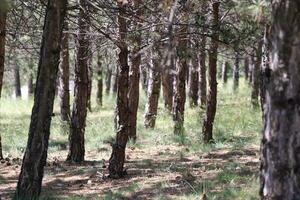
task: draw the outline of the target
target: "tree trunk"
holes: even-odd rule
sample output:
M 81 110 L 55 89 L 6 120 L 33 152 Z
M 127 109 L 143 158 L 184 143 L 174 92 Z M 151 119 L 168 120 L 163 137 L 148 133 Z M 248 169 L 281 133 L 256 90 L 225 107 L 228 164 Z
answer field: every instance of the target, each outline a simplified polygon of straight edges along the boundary
M 235 59 L 233 71 L 233 88 L 235 92 L 238 89 L 239 85 L 239 69 L 240 71 L 239 66 L 240 62 L 239 55 L 238 51 L 235 51 Z
M 115 67 L 114 74 L 113 72 L 113 77 L 112 88 L 113 94 L 117 94 L 118 84 L 119 69 L 118 67 Z
M 109 160 L 109 176 L 112 178 L 122 178 L 125 174 L 124 169 L 125 155 L 126 145 L 128 140 L 129 134 L 129 111 L 129 101 L 128 97 L 129 87 L 129 76 L 128 53 L 129 55 L 128 46 L 126 41 L 127 33 L 127 27 L 126 6 L 119 2 L 118 5 L 119 11 L 118 18 L 120 51 L 118 57 L 119 68 L 119 72 L 117 80 L 117 85 L 118 89 L 117 92 L 116 121 L 117 131 L 116 138 L 115 142 L 112 147 L 112 152 L 111 156 Z
M 258 49 L 257 47 L 256 54 L 256 59 L 251 62 L 253 62 L 252 83 L 251 101 L 252 105 L 254 108 L 258 107 L 259 103 L 258 99 L 259 95 L 260 86 L 260 82 L 261 76 L 260 78 L 261 60 L 262 42 L 259 42 Z
M 111 87 L 112 71 L 111 67 L 109 66 L 111 65 L 107 65 L 106 73 L 105 82 L 105 87 L 106 85 L 105 89 L 105 93 L 108 95 L 109 95 Z
M 158 103 L 160 94 L 161 84 L 161 75 L 160 62 L 160 58 L 158 55 L 158 50 L 156 47 L 156 52 L 153 52 L 155 50 L 152 50 L 152 59 L 151 64 L 149 78 L 148 85 L 148 89 L 147 96 L 148 96 L 146 105 L 145 106 L 145 113 L 144 126 L 147 128 L 154 128 L 156 120 L 158 107 Z
M 228 76 L 229 64 L 227 61 L 224 61 L 222 67 L 222 80 L 223 84 L 226 84 L 228 80 Z
M 34 89 L 33 82 L 33 74 L 31 71 L 29 74 L 27 86 L 28 86 L 28 94 L 29 98 L 31 96 L 33 96 L 34 92 L 34 91 L 33 87 Z
M 202 132 L 203 134 L 203 140 L 206 144 L 213 141 L 213 126 L 216 112 L 217 102 L 217 77 L 216 79 L 217 71 L 217 62 L 218 50 L 219 28 L 219 7 L 220 3 L 218 2 L 213 2 L 212 5 L 212 28 L 213 26 L 212 40 L 210 45 L 209 56 L 208 80 L 208 93 L 207 100 L 206 113 L 203 122 Z
M 139 101 L 139 89 L 140 71 L 141 59 L 141 55 L 139 52 L 141 48 L 142 42 L 141 32 L 138 30 L 141 30 L 142 26 L 140 21 L 138 21 L 133 24 L 138 31 L 134 34 L 132 43 L 133 47 L 132 54 L 130 70 L 129 75 L 129 105 L 130 111 L 129 109 L 130 114 L 129 119 L 129 137 L 135 141 L 137 137 L 137 116 Z M 135 16 L 137 20 L 141 18 L 142 18 L 142 12 L 143 8 L 141 8 L 142 2 L 141 0 L 134 0 L 134 6 L 136 10 Z
M 89 77 L 89 56 L 90 52 L 89 47 L 89 35 L 88 37 L 89 29 L 89 17 L 88 4 L 87 0 L 80 0 L 80 4 L 81 8 L 79 12 L 79 17 L 78 21 L 79 27 L 79 33 L 77 36 L 77 51 L 75 69 L 75 79 L 74 100 L 72 113 L 70 126 L 69 145 L 69 151 L 67 161 L 78 163 L 83 162 L 85 153 L 84 138 L 86 122 L 87 110 L 88 103 Z
M 2 90 L 3 78 L 4 71 L 5 59 L 5 46 L 6 28 L 6 23 L 7 11 L 3 9 L 0 9 L 0 99 L 1 97 Z M 2 149 L 1 134 L 0 132 L 0 160 L 3 159 Z
M 93 59 L 92 51 L 90 50 L 89 49 L 88 62 L 88 92 L 87 107 L 90 113 L 91 111 L 92 113 L 92 104 L 91 100 L 93 84 L 93 63 L 92 59 Z
M 43 34 L 42 45 L 40 55 L 40 60 L 38 70 L 37 83 L 35 91 L 34 104 L 32 112 L 27 147 L 24 156 L 16 193 L 14 199 L 38 199 L 41 189 L 44 167 L 46 163 L 49 137 L 50 131 L 51 117 L 53 112 L 53 108 L 55 93 L 57 75 L 59 62 L 61 41 L 63 27 L 64 17 L 65 14 L 67 1 L 59 0 L 48 0 L 48 4 L 47 6 Z
M 166 66 L 168 67 L 162 71 L 162 83 L 164 102 L 165 106 L 170 112 L 172 111 L 173 99 L 174 90 L 173 89 L 173 84 L 174 78 L 173 71 L 175 67 L 175 57 L 173 56 L 169 59 L 171 59 L 170 64 L 170 66 Z
M 70 72 L 69 59 L 69 34 L 67 33 L 63 33 L 60 56 L 59 75 L 59 87 L 60 107 L 60 117 L 62 121 L 70 121 L 70 102 L 69 81 Z M 64 30 L 68 32 L 68 24 L 66 21 L 64 25 Z
M 266 94 L 263 137 L 261 147 L 261 187 L 260 194 L 262 200 L 293 200 L 300 199 L 300 173 L 299 169 L 300 163 L 299 151 L 300 147 L 300 136 L 299 132 L 300 128 L 299 98 L 300 88 L 300 73 L 299 69 L 300 63 L 300 44 L 299 46 L 300 38 L 300 17 L 299 13 L 300 7 L 300 1 L 286 0 L 284 1 L 272 1 L 272 15 L 273 17 L 270 35 L 271 46 L 270 57 L 270 71 L 264 75 L 266 81 Z
M 199 95 L 200 107 L 203 108 L 205 107 L 207 98 L 207 78 L 206 73 L 207 69 L 206 64 L 206 37 L 205 35 L 201 35 L 200 38 L 200 47 L 199 54 L 198 58 L 200 67 L 199 72 Z M 202 1 L 201 12 L 201 21 L 200 30 L 201 32 L 205 32 L 206 20 L 208 19 L 205 17 L 205 13 L 206 15 L 208 9 L 206 8 L 208 7 L 206 1 L 204 1 L 203 3 Z
M 249 75 L 248 77 L 249 73 L 249 60 L 247 56 L 244 58 L 244 66 L 245 80 L 248 81 Z
M 21 91 L 21 87 L 20 72 L 20 68 L 17 62 L 15 60 L 14 67 L 14 85 L 16 98 L 21 98 L 22 94 Z
M 142 65 L 141 65 L 140 69 L 141 73 L 141 77 L 142 87 L 146 94 L 147 94 L 148 82 L 148 71 L 149 71 L 147 66 L 148 65 L 144 64 Z
M 101 57 L 100 52 L 98 52 L 97 65 L 98 69 L 97 70 L 97 86 L 96 101 L 99 106 L 102 106 L 103 104 L 103 77 L 102 56 Z
M 189 73 L 189 97 L 190 107 L 196 107 L 198 104 L 198 98 L 199 80 L 199 65 L 197 57 L 197 56 L 198 55 L 194 56 Z

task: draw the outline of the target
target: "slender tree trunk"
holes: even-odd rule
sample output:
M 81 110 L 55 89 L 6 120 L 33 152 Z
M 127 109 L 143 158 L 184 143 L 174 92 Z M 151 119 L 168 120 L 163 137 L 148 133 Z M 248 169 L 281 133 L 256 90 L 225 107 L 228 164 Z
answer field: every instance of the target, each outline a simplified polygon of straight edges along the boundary
M 128 140 L 129 134 L 129 101 L 128 97 L 129 89 L 129 76 L 128 53 L 129 55 L 128 46 L 126 41 L 127 33 L 127 27 L 126 6 L 119 2 L 118 5 L 119 11 L 118 18 L 120 51 L 118 57 L 119 68 L 119 72 L 117 80 L 117 84 L 118 88 L 117 93 L 116 120 L 117 131 L 116 138 L 115 142 L 112 147 L 112 152 L 111 156 L 109 160 L 109 176 L 112 178 L 122 178 L 125 174 L 124 169 L 125 155 L 126 145 Z
M 144 64 L 140 66 L 141 76 L 142 87 L 146 94 L 147 94 L 148 82 L 148 71 L 149 71 L 147 66 L 148 65 Z
M 229 64 L 227 61 L 224 61 L 222 67 L 222 80 L 223 84 L 226 84 L 228 80 L 228 76 Z
M 160 57 L 157 52 L 153 52 L 155 51 L 153 49 L 151 54 L 152 56 L 148 85 L 148 89 L 147 96 L 148 94 L 147 102 L 145 108 L 145 113 L 144 126 L 147 128 L 154 128 L 156 120 L 158 107 L 158 103 L 160 94 L 161 86 L 161 76 L 160 61 Z M 156 51 L 158 51 L 157 49 L 156 47 Z
M 175 58 L 173 55 L 170 62 L 170 67 L 168 67 L 162 71 L 162 83 L 164 102 L 165 106 L 170 112 L 172 111 L 173 99 L 173 95 L 174 91 L 173 88 L 173 84 L 174 78 L 173 71 L 175 67 Z
M 259 104 L 259 99 L 258 101 L 260 86 L 260 82 L 261 76 L 260 78 L 261 60 L 262 42 L 259 42 L 258 49 L 257 47 L 256 54 L 256 58 L 253 62 L 252 82 L 252 87 L 251 100 L 252 106 L 256 108 Z
M 44 168 L 46 163 L 51 120 L 52 113 L 55 94 L 56 82 L 59 62 L 61 41 L 63 27 L 64 17 L 65 14 L 67 1 L 59 0 L 48 0 L 43 33 L 42 46 L 40 54 L 40 60 L 38 70 L 37 83 L 35 91 L 34 104 L 32 111 L 31 120 L 27 145 L 23 161 L 16 192 L 14 199 L 38 199 L 41 190 Z
M 192 108 L 198 105 L 198 101 L 199 79 L 199 65 L 198 60 L 196 55 L 193 59 L 191 66 L 191 68 L 189 74 L 189 80 L 190 78 L 189 85 L 189 95 L 190 107 L 192 107 Z
M 219 28 L 219 7 L 220 3 L 217 1 L 212 3 L 212 28 L 213 26 L 212 40 L 210 45 L 209 56 L 208 80 L 209 85 L 208 88 L 207 104 L 206 109 L 206 113 L 203 122 L 202 132 L 203 134 L 203 140 L 206 144 L 213 141 L 213 126 L 216 112 L 217 104 L 217 77 L 216 79 L 217 71 L 217 62 L 218 50 Z
M 88 62 L 88 94 L 87 107 L 90 113 L 91 111 L 92 113 L 92 104 L 91 100 L 93 84 L 93 63 L 92 59 L 93 59 L 92 51 L 90 50 L 89 49 Z
M 272 1 L 272 15 L 273 17 L 270 35 L 271 44 L 270 59 L 270 71 L 264 75 L 266 82 L 265 114 L 264 127 L 261 149 L 261 189 L 260 194 L 262 200 L 293 200 L 300 199 L 300 173 L 299 169 L 300 163 L 299 151 L 300 147 L 300 136 L 299 132 L 300 126 L 299 100 L 300 86 L 300 73 L 299 69 L 300 63 L 300 43 L 300 17 L 299 13 L 300 7 L 300 1 L 286 0 L 284 1 Z
M 4 68 L 5 62 L 5 45 L 6 29 L 6 25 L 7 11 L 5 10 L 0 8 L 0 97 L 1 99 L 3 81 Z M 1 134 L 0 132 L 0 160 L 3 159 L 2 149 Z
M 140 22 L 135 22 L 134 25 L 138 31 L 135 35 L 134 35 L 132 43 L 133 46 L 131 63 L 129 75 L 129 106 L 130 110 L 129 123 L 129 137 L 135 141 L 137 137 L 137 116 L 139 101 L 139 89 L 140 71 L 141 59 L 141 55 L 139 52 L 141 48 L 142 40 L 141 32 L 139 32 L 139 31 L 142 27 Z M 135 16 L 137 20 L 138 19 L 142 18 L 142 12 L 143 8 L 139 7 L 143 4 L 141 0 L 134 0 L 134 6 L 136 10 Z
M 28 95 L 29 97 L 33 95 L 34 94 L 34 90 L 33 87 L 34 89 L 33 82 L 33 74 L 31 71 L 29 74 L 27 86 L 28 88 Z
M 113 72 L 113 77 L 112 88 L 113 94 L 117 94 L 118 84 L 119 69 L 120 68 L 116 67 L 114 73 Z
M 253 55 L 250 55 L 248 61 L 249 59 L 249 66 L 248 77 L 248 81 L 251 86 L 252 83 L 253 74 L 254 64 L 254 58 L 251 56 Z
M 111 65 L 107 65 L 106 73 L 105 82 L 105 87 L 106 85 L 105 89 L 105 93 L 108 95 L 109 95 L 111 87 L 112 71 L 111 67 L 109 66 Z
M 207 94 L 207 78 L 206 73 L 207 69 L 206 64 L 206 36 L 202 35 L 200 37 L 200 48 L 198 58 L 200 67 L 199 72 L 199 103 L 201 108 L 203 108 L 206 106 Z M 208 7 L 206 0 L 202 2 L 201 11 L 201 15 L 200 19 L 201 21 L 200 30 L 201 32 L 205 32 L 205 26 L 207 25 L 206 21 L 207 19 L 205 16 L 206 12 L 207 14 Z
M 240 66 L 239 68 L 240 60 L 238 51 L 235 51 L 235 59 L 233 71 L 233 89 L 236 91 L 238 89 L 239 85 L 239 78 L 240 74 L 239 76 L 240 72 L 239 74 Z
M 21 98 L 22 94 L 21 91 L 21 87 L 20 72 L 20 68 L 17 62 L 15 62 L 14 67 L 14 82 L 15 94 L 17 98 Z
M 102 106 L 103 104 L 103 77 L 102 56 L 101 57 L 100 52 L 98 52 L 98 56 L 97 60 L 98 58 L 97 65 L 98 69 L 97 70 L 97 88 L 96 101 L 99 106 Z
M 62 43 L 60 55 L 60 59 L 61 59 L 59 67 L 59 87 L 60 107 L 60 117 L 62 121 L 69 121 L 70 119 L 70 102 L 69 81 L 70 72 L 69 55 L 69 34 L 67 33 L 63 33 Z M 68 32 L 68 24 L 66 21 L 64 25 L 64 30 Z
M 245 80 L 248 81 L 249 75 L 248 77 L 249 73 L 249 58 L 246 56 L 244 59 L 244 66 Z
M 79 163 L 84 161 L 85 151 L 84 138 L 86 122 L 88 100 L 89 74 L 89 56 L 90 52 L 89 47 L 89 35 L 88 37 L 89 29 L 89 17 L 88 4 L 87 0 L 80 0 L 80 7 L 78 23 L 79 25 L 79 29 L 77 37 L 77 51 L 75 69 L 75 79 L 74 100 L 72 113 L 70 126 L 69 145 L 69 151 L 67 159 L 69 161 Z

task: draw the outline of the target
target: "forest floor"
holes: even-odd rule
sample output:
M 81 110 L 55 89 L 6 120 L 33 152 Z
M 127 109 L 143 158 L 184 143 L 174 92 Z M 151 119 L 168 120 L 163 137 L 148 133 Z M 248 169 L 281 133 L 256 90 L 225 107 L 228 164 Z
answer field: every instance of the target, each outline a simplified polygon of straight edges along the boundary
M 54 116 L 51 131 L 48 161 L 43 182 L 42 199 L 194 199 L 201 199 L 202 194 L 206 194 L 209 200 L 250 200 L 258 199 L 259 179 L 258 175 L 259 167 L 259 139 L 261 127 L 261 114 L 259 110 L 251 108 L 250 99 L 250 91 L 247 84 L 241 84 L 239 91 L 234 93 L 230 82 L 227 86 L 219 85 L 218 109 L 214 131 L 215 144 L 209 145 L 202 144 L 200 135 L 203 111 L 199 109 L 192 109 L 187 105 L 185 125 L 185 135 L 180 137 L 172 135 L 172 117 L 164 108 L 161 101 L 156 127 L 152 130 L 146 130 L 143 126 L 143 113 L 146 96 L 142 95 L 138 120 L 138 139 L 136 144 L 128 143 L 125 167 L 128 174 L 124 179 L 114 180 L 107 178 L 107 169 L 111 148 L 109 144 L 115 136 L 113 124 L 114 112 L 114 96 L 105 96 L 103 108 L 94 107 L 92 112 L 88 114 L 86 133 L 86 162 L 80 165 L 70 164 L 65 161 L 67 153 L 67 125 L 61 125 L 58 115 Z M 14 192 L 20 171 L 22 154 L 26 145 L 32 100 L 20 100 L 12 101 L 8 99 L 4 99 L 1 104 L 0 117 L 0 127 L 6 160 L 0 163 L 0 199 L 10 199 Z M 56 103 L 55 113 L 58 113 L 58 107 Z

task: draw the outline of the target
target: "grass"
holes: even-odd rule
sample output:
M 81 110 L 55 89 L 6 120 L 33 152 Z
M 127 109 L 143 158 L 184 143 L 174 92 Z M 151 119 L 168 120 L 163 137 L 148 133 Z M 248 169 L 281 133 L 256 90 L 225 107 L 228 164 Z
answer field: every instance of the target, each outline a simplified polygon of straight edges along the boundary
M 185 136 L 174 136 L 172 118 L 168 111 L 164 109 L 162 98 L 160 99 L 156 127 L 152 130 L 146 130 L 143 126 L 143 115 L 146 98 L 143 91 L 140 100 L 137 131 L 138 135 L 137 143 L 129 142 L 128 147 L 135 147 L 143 150 L 146 155 L 153 153 L 156 147 L 172 145 L 182 147 L 176 152 L 163 150 L 157 154 L 162 158 L 175 157 L 181 162 L 192 155 L 200 159 L 207 153 L 226 150 L 234 152 L 239 155 L 247 154 L 246 150 L 253 147 L 258 148 L 261 128 L 261 111 L 252 108 L 250 102 L 250 90 L 248 85 L 242 80 L 238 91 L 233 92 L 231 81 L 226 85 L 218 84 L 218 106 L 214 128 L 215 145 L 203 145 L 201 138 L 201 129 L 203 110 L 189 108 L 187 102 L 185 117 Z M 167 199 L 171 197 L 177 199 L 196 199 L 204 193 L 208 193 L 208 199 L 217 200 L 224 200 L 228 199 L 245 200 L 258 199 L 258 181 L 256 173 L 248 173 L 244 163 L 235 162 L 228 154 L 223 153 L 222 163 L 213 160 L 207 164 L 194 163 L 191 170 L 201 169 L 214 171 L 215 175 L 211 178 L 204 178 L 188 184 L 183 181 L 182 184 L 189 188 L 189 192 L 184 192 L 174 195 L 165 195 L 173 183 L 169 181 L 162 181 L 156 186 L 157 194 L 153 199 Z M 32 104 L 32 99 L 26 100 L 13 100 L 2 97 L 0 105 L 0 132 L 2 137 L 4 156 L 22 157 L 27 140 Z M 98 152 L 100 157 L 110 153 L 111 149 L 103 150 L 103 144 L 114 139 L 114 115 L 115 97 L 111 95 L 104 97 L 103 107 L 98 107 L 93 96 L 93 112 L 88 113 L 86 128 L 86 152 Z M 52 120 L 49 148 L 49 157 L 56 155 L 60 151 L 61 145 L 67 144 L 68 134 L 68 126 L 62 124 L 59 118 L 59 107 L 56 99 L 54 112 L 56 113 Z M 127 197 L 147 187 L 140 182 L 128 185 L 122 189 L 117 189 L 105 192 L 102 196 L 96 196 L 92 199 L 118 199 Z M 186 166 L 179 163 L 163 163 L 156 165 L 152 158 L 145 158 L 141 166 L 149 166 L 170 173 L 185 174 Z M 73 195 L 67 199 L 89 199 L 84 196 Z

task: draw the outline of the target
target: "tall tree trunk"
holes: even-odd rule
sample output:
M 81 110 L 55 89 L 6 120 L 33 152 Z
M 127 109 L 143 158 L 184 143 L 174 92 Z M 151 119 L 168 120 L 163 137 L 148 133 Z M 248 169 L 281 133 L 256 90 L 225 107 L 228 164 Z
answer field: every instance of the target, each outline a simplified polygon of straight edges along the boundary
M 148 96 L 146 105 L 145 106 L 145 113 L 144 126 L 147 128 L 154 128 L 156 120 L 158 107 L 158 103 L 160 94 L 161 86 L 161 77 L 160 60 L 160 56 L 159 56 L 157 51 L 160 51 L 156 48 L 155 47 L 156 51 L 155 53 L 153 49 L 151 54 L 152 56 L 150 71 L 148 85 L 148 89 L 147 96 Z
M 270 71 L 264 75 L 266 80 L 266 94 L 263 137 L 261 147 L 261 189 L 260 194 L 262 200 L 293 200 L 300 199 L 300 173 L 299 169 L 300 163 L 299 151 L 300 147 L 300 136 L 299 132 L 300 126 L 299 100 L 300 88 L 300 73 L 299 69 L 300 63 L 300 43 L 300 17 L 299 13 L 300 7 L 300 1 L 286 0 L 284 1 L 272 1 L 272 9 L 273 23 L 271 27 L 270 38 L 271 42 L 270 61 Z
M 88 4 L 87 0 L 80 0 L 79 2 L 81 8 L 79 12 L 79 20 L 78 18 L 79 29 L 77 37 L 77 51 L 75 69 L 75 79 L 74 100 L 72 113 L 70 126 L 69 145 L 69 151 L 67 159 L 69 161 L 79 163 L 84 161 L 85 151 L 84 138 L 86 122 L 88 100 L 89 74 L 89 56 L 90 52 L 89 47 L 89 35 L 88 37 L 89 29 L 89 17 Z
M 89 49 L 88 60 L 88 92 L 87 107 L 90 113 L 91 111 L 92 113 L 92 104 L 91 100 L 93 84 L 93 56 L 92 51 L 93 50 Z
M 106 85 L 105 89 L 105 93 L 108 95 L 109 95 L 111 88 L 112 71 L 112 68 L 109 66 L 111 65 L 107 65 L 106 73 L 105 82 L 105 87 Z
M 147 94 L 148 82 L 148 70 L 149 72 L 147 65 L 148 64 L 144 64 L 140 66 L 141 76 L 142 87 L 146 94 Z
M 98 59 L 97 62 L 97 86 L 96 101 L 99 106 L 102 106 L 103 104 L 103 72 L 102 59 L 102 55 L 101 57 L 100 52 L 98 52 L 97 59 Z
M 59 75 L 59 87 L 60 107 L 60 117 L 62 121 L 69 121 L 70 119 L 70 102 L 69 81 L 70 72 L 69 55 L 69 34 L 67 33 L 63 33 L 60 56 Z M 64 30 L 68 32 L 68 24 L 66 21 L 64 25 Z
M 198 99 L 199 81 L 199 65 L 197 57 L 197 55 L 195 55 L 191 64 L 191 67 L 189 73 L 189 97 L 190 107 L 192 107 L 192 108 L 198 105 Z
M 249 59 L 247 55 L 244 59 L 244 66 L 245 80 L 248 81 L 249 75 L 248 77 L 249 73 Z
M 116 67 L 115 68 L 113 75 L 112 90 L 113 94 L 117 94 L 118 84 L 119 69 L 120 68 Z
M 141 48 L 142 38 L 140 30 L 142 28 L 141 23 L 142 22 L 138 21 L 134 23 L 134 25 L 137 30 L 133 38 L 132 44 L 133 46 L 131 63 L 129 75 L 129 105 L 130 111 L 129 109 L 130 114 L 129 119 L 129 137 L 135 141 L 137 137 L 137 116 L 139 101 L 139 89 L 140 71 L 141 59 L 141 55 L 139 52 Z M 135 16 L 137 20 L 138 19 L 142 18 L 142 12 L 143 8 L 141 8 L 142 2 L 141 0 L 134 0 L 134 6 L 136 10 Z
M 223 84 L 226 84 L 228 80 L 228 76 L 229 64 L 227 61 L 224 61 L 222 67 L 222 80 Z
M 21 91 L 21 87 L 20 72 L 20 68 L 17 62 L 18 61 L 15 61 L 14 66 L 14 82 L 15 94 L 17 98 L 21 98 L 22 94 Z
M 173 88 L 173 84 L 174 78 L 173 71 L 175 67 L 175 56 L 173 56 L 169 59 L 171 59 L 170 64 L 170 66 L 166 66 L 168 67 L 162 71 L 162 83 L 164 102 L 165 106 L 170 112 L 172 111 L 173 99 L 173 95 L 174 91 Z
M 129 111 L 129 101 L 128 97 L 129 87 L 129 76 L 128 53 L 129 55 L 128 46 L 126 41 L 127 33 L 127 24 L 126 9 L 127 5 L 120 2 L 118 2 L 119 13 L 118 15 L 119 37 L 119 45 L 120 51 L 118 57 L 119 68 L 119 72 L 117 80 L 117 84 L 118 88 L 117 93 L 116 120 L 117 131 L 116 138 L 115 142 L 112 147 L 112 152 L 111 156 L 109 160 L 109 176 L 112 178 L 120 178 L 124 176 L 124 172 L 125 152 L 128 139 L 129 135 Z
M 259 42 L 256 52 L 256 56 L 255 60 L 251 61 L 253 62 L 252 82 L 252 86 L 251 99 L 252 106 L 256 108 L 257 106 L 258 108 L 259 102 L 258 100 L 260 87 L 260 82 L 261 76 L 260 78 L 261 60 L 262 42 Z
M 39 65 L 38 70 L 37 83 L 35 91 L 34 104 L 32 111 L 31 120 L 27 145 L 23 161 L 16 192 L 14 199 L 38 199 L 41 189 L 44 167 L 46 163 L 51 120 L 53 109 L 58 68 L 59 63 L 61 40 L 67 1 L 59 0 L 48 0 L 45 19 Z
M 248 81 L 251 86 L 252 82 L 253 73 L 254 65 L 254 58 L 251 56 L 253 55 L 249 56 L 248 61 L 249 59 L 249 66 L 248 77 Z
M 33 87 L 34 89 L 33 82 L 33 73 L 31 72 L 29 72 L 28 82 L 27 83 L 28 91 L 28 95 L 29 97 L 33 95 L 34 94 L 34 90 Z
M 210 45 L 209 56 L 208 80 L 209 85 L 208 88 L 207 104 L 206 109 L 206 113 L 203 122 L 202 132 L 203 136 L 203 140 L 206 144 L 213 141 L 213 126 L 216 112 L 217 104 L 217 77 L 216 79 L 217 71 L 217 64 L 218 50 L 219 28 L 219 7 L 220 3 L 216 1 L 212 2 L 212 28 L 213 26 L 212 40 Z
M 238 89 L 239 85 L 239 75 L 240 77 L 239 72 L 240 68 L 239 65 L 240 63 L 239 54 L 237 50 L 235 52 L 235 59 L 233 71 L 233 89 L 236 90 Z
M 6 28 L 6 24 L 7 12 L 5 9 L 5 8 L 0 9 L 0 97 L 1 99 L 3 81 L 4 68 L 5 62 L 5 46 Z M 2 149 L 1 134 L 0 132 L 0 160 L 3 159 Z

